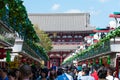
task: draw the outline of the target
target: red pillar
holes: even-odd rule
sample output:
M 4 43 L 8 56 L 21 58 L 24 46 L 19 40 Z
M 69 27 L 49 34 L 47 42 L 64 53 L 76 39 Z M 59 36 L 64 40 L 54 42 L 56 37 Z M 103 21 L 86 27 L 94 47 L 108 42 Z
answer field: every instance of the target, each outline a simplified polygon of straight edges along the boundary
M 47 66 L 49 70 L 50 67 L 50 61 L 47 61 Z

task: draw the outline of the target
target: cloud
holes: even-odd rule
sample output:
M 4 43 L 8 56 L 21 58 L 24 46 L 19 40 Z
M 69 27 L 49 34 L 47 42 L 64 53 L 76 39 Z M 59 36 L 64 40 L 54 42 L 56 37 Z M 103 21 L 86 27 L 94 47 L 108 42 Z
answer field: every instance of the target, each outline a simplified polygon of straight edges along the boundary
M 70 10 L 63 12 L 66 13 L 82 13 L 82 11 L 78 9 L 70 9 Z
M 63 12 L 66 13 L 90 13 L 92 15 L 98 15 L 102 12 L 99 10 L 95 10 L 94 8 L 90 8 L 90 9 L 86 11 L 84 10 L 75 9 L 71 9 L 67 11 Z
M 60 6 L 59 4 L 55 4 L 52 6 L 52 10 L 57 10 L 61 7 Z
M 99 11 L 94 10 L 89 12 L 91 13 L 89 14 L 94 15 L 98 15 L 102 12 L 98 10 Z
M 92 15 L 98 15 L 102 12 L 99 10 L 95 10 L 92 6 L 87 12 L 91 14 Z
M 98 0 L 103 3 L 108 1 L 110 0 Z

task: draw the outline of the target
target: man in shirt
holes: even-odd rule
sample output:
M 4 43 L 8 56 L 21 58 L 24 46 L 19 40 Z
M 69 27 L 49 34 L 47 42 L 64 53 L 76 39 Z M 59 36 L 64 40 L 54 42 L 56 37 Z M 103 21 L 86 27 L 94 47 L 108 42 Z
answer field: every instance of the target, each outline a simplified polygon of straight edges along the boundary
M 56 78 L 56 80 L 73 80 L 73 78 L 69 73 L 69 68 L 64 68 L 64 73 Z
M 86 67 L 82 69 L 82 75 L 80 80 L 95 80 L 94 77 L 90 76 L 89 73 L 89 69 Z
M 0 80 L 9 80 L 7 74 L 7 70 L 5 68 L 1 68 L 0 71 Z

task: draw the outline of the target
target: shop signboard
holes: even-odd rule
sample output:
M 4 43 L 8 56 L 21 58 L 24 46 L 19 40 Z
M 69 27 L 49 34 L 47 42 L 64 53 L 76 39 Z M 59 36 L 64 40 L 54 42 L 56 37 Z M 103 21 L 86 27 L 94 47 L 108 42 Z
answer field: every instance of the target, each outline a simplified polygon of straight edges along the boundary
M 9 68 L 18 68 L 19 64 L 18 66 L 18 62 L 9 62 Z

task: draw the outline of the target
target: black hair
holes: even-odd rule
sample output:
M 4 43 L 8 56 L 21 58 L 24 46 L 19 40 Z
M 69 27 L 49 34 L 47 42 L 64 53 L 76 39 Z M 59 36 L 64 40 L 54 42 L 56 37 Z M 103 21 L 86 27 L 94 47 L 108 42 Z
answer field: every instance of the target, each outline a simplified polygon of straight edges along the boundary
M 85 75 L 89 75 L 89 73 L 90 69 L 86 67 L 81 70 L 86 73 L 85 74 Z
M 62 68 L 59 68 L 57 71 L 57 76 L 62 75 L 64 72 Z
M 7 75 L 8 72 L 6 68 L 1 68 L 1 71 L 5 72 Z
M 16 77 L 15 74 L 15 72 L 11 70 L 11 71 L 8 72 L 8 76 Z
M 49 76 L 48 75 L 48 69 L 46 68 L 42 68 L 41 71 L 41 73 L 45 73 L 45 77 Z M 42 76 L 41 75 L 41 77 L 42 77 Z
M 104 78 L 107 76 L 107 68 L 106 67 L 102 67 L 98 72 L 98 74 L 99 78 L 103 79 Z
M 31 67 L 28 65 L 24 65 L 20 67 L 20 71 L 23 76 L 29 76 L 32 72 Z
M 98 67 L 94 65 L 92 68 L 97 71 L 98 69 Z

